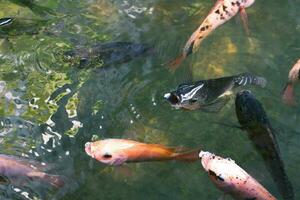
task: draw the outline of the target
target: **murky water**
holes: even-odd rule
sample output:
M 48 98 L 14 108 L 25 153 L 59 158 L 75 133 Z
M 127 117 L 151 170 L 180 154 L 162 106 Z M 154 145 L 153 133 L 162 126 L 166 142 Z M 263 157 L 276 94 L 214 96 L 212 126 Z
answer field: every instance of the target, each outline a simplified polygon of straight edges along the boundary
M 14 16 L 20 19 L 20 27 L 7 38 L 2 35 L 0 50 L 0 135 L 1 149 L 0 153 L 27 157 L 42 162 L 50 163 L 52 174 L 64 175 L 67 182 L 66 186 L 59 190 L 35 184 L 19 188 L 9 184 L 0 186 L 1 199 L 178 199 L 216 199 L 222 195 L 213 185 L 202 168 L 200 162 L 191 163 L 168 162 L 131 164 L 121 168 L 106 167 L 92 159 L 84 153 L 84 144 L 93 137 L 104 138 L 127 138 L 152 143 L 160 143 L 172 146 L 200 147 L 226 157 L 231 157 L 265 186 L 273 194 L 279 198 L 280 196 L 260 156 L 255 150 L 245 133 L 238 129 L 219 126 L 216 122 L 223 122 L 237 124 L 234 101 L 230 101 L 221 112 L 212 114 L 199 111 L 189 112 L 172 109 L 163 99 L 163 94 L 175 88 L 180 83 L 248 72 L 266 77 L 268 84 L 265 89 L 250 87 L 264 106 L 277 133 L 282 157 L 296 194 L 296 199 L 300 198 L 299 170 L 300 162 L 300 154 L 298 150 L 300 145 L 299 124 L 300 109 L 287 107 L 280 102 L 280 95 L 286 80 L 289 69 L 300 56 L 300 0 L 258 1 L 248 9 L 250 36 L 246 37 L 240 19 L 236 17 L 218 29 L 204 41 L 198 52 L 188 58 L 175 73 L 169 72 L 163 64 L 169 61 L 179 53 L 190 34 L 195 30 L 213 5 L 214 1 L 178 0 L 150 0 L 144 1 L 126 0 L 90 0 L 86 1 L 56 0 L 35 1 L 37 4 L 51 9 L 58 14 L 37 13 L 7 0 L 1 0 L 0 17 Z M 79 69 L 63 61 L 58 55 L 77 46 L 83 46 L 114 41 L 146 43 L 154 47 L 153 54 L 137 58 L 127 63 L 115 64 L 101 68 Z

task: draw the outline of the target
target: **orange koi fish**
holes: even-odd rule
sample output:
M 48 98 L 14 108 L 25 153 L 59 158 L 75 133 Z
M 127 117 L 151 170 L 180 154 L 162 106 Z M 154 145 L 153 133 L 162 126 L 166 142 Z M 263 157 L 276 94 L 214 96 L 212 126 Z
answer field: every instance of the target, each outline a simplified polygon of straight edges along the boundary
M 203 22 L 199 27 L 192 35 L 187 42 L 185 46 L 181 55 L 176 58 L 176 59 L 169 63 L 169 67 L 174 70 L 178 67 L 185 58 L 196 51 L 199 47 L 201 42 L 212 32 L 218 27 L 223 24 L 229 20 L 238 13 L 240 13 L 246 32 L 249 33 L 248 28 L 248 22 L 246 13 L 245 8 L 249 7 L 253 4 L 255 0 L 218 0 L 215 5 L 210 12 Z
M 107 139 L 94 142 L 89 142 L 85 144 L 85 150 L 88 155 L 105 164 L 111 165 L 115 165 L 115 166 L 130 162 L 160 161 L 172 160 L 189 161 L 194 161 L 199 160 L 199 150 L 195 151 L 186 151 L 184 152 L 180 151 L 176 151 L 176 148 L 171 148 L 158 144 L 147 144 L 134 141 L 130 140 L 120 139 Z
M 217 188 L 221 190 L 227 194 L 230 194 L 234 199 L 239 200 L 276 200 L 276 198 L 271 194 L 257 181 L 252 177 L 245 171 L 235 163 L 235 161 L 229 158 L 224 158 L 220 157 L 208 152 L 201 151 L 199 155 L 201 159 L 202 165 L 204 169 L 208 172 L 210 178 Z
M 288 81 L 284 89 L 284 90 L 283 94 L 282 99 L 286 104 L 293 105 L 295 104 L 294 89 L 294 85 L 299 81 L 300 77 L 300 58 L 295 65 L 292 68 L 289 73 L 288 80 Z

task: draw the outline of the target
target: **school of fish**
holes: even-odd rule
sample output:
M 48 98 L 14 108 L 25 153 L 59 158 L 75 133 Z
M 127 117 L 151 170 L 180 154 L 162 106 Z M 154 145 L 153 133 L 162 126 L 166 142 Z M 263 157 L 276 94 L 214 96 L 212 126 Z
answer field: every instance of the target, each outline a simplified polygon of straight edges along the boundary
M 263 77 L 247 73 L 243 73 L 235 75 L 180 84 L 176 89 L 164 94 L 164 98 L 173 108 L 191 111 L 199 110 L 217 113 L 231 100 L 228 96 L 235 94 L 235 105 L 236 117 L 240 125 L 240 129 L 247 132 L 248 137 L 257 153 L 262 157 L 267 170 L 270 174 L 280 194 L 284 200 L 291 200 L 295 199 L 293 186 L 285 169 L 285 165 L 280 153 L 276 132 L 272 126 L 262 105 L 249 90 L 236 91 L 247 86 L 258 86 L 262 88 L 266 87 L 267 80 Z M 199 161 L 213 184 L 222 192 L 237 200 L 277 200 L 262 184 L 264 180 L 258 181 L 230 158 L 224 158 L 199 148 L 171 147 L 159 144 L 144 143 L 129 139 L 121 139 L 109 138 L 85 143 L 84 150 L 87 155 L 105 165 L 119 166 L 129 163 L 163 161 L 177 161 L 192 162 Z M 62 53 L 63 61 L 81 69 L 99 65 L 109 66 L 128 62 L 136 58 L 151 52 L 152 47 L 146 44 L 140 44 L 128 42 L 110 42 L 106 43 L 98 43 L 89 47 L 77 47 Z M 168 63 L 168 67 L 173 70 L 177 69 L 186 58 L 197 51 L 202 43 L 213 31 L 238 14 L 240 14 L 245 32 L 249 36 L 248 20 L 246 9 L 254 4 L 256 0 L 218 0 L 198 28 L 192 34 L 186 43 L 180 55 Z M 50 185 L 55 188 L 60 188 L 67 184 L 62 176 L 49 174 L 45 172 L 44 164 L 25 158 L 9 155 L 0 154 L 0 172 L 1 182 L 6 182 L 16 185 L 26 185 L 28 180 Z M 23 34 L 35 34 L 39 32 L 44 21 L 38 21 L 13 17 L 0 18 L 0 37 L 6 38 Z M 300 58 L 290 70 L 287 82 L 282 95 L 282 101 L 289 105 L 296 105 L 295 88 L 300 78 Z M 35 4 L 30 0 L 9 0 L 14 3 L 26 7 L 41 16 L 56 15 L 53 10 Z M 5 88 L 5 83 L 0 88 L 0 97 Z M 26 29 L 20 28 L 24 21 L 27 22 Z

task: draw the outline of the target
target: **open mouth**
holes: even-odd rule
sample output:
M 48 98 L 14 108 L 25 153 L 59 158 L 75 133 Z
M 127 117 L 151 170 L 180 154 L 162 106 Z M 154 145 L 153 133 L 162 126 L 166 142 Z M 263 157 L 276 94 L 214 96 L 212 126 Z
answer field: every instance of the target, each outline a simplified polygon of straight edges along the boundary
M 169 101 L 170 104 L 174 106 L 180 103 L 180 99 L 176 94 L 172 93 L 166 93 L 164 96 L 164 98 L 168 101 Z
M 89 142 L 88 141 L 85 145 L 85 150 L 87 154 L 93 158 L 92 152 L 91 149 L 91 143 Z

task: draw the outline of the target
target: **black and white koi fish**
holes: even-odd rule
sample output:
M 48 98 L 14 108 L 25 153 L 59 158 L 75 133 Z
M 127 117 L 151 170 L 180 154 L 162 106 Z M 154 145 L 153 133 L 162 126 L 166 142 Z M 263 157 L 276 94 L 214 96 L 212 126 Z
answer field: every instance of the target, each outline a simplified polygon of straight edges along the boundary
M 256 0 L 218 0 L 208 15 L 196 31 L 195 31 L 184 46 L 182 54 L 173 61 L 169 63 L 169 67 L 173 70 L 177 68 L 186 57 L 195 52 L 199 47 L 202 41 L 211 33 L 217 28 L 221 25 L 228 21 L 234 16 L 239 13 L 240 13 L 242 20 L 244 24 L 244 27 L 247 33 L 249 32 L 248 29 L 247 15 L 245 9 L 251 6 Z
M 236 114 L 242 129 L 246 131 L 255 148 L 259 153 L 262 157 L 266 166 L 272 177 L 280 193 L 285 200 L 294 200 L 294 194 L 292 185 L 287 175 L 285 170 L 284 163 L 281 158 L 279 148 L 277 143 L 276 138 L 275 132 L 271 125 L 266 113 L 261 104 L 254 96 L 250 91 L 242 91 L 237 94 L 235 102 L 236 108 Z
M 243 73 L 243 74 L 215 79 L 204 80 L 198 81 L 194 83 L 188 84 L 180 84 L 176 90 L 165 94 L 164 97 L 171 105 L 177 109 L 181 108 L 191 110 L 201 109 L 205 111 L 216 112 L 218 111 L 227 103 L 228 99 L 222 98 L 227 92 L 231 92 L 235 88 L 248 85 L 254 85 L 262 87 L 265 87 L 267 82 L 265 78 L 256 76 L 251 74 Z

